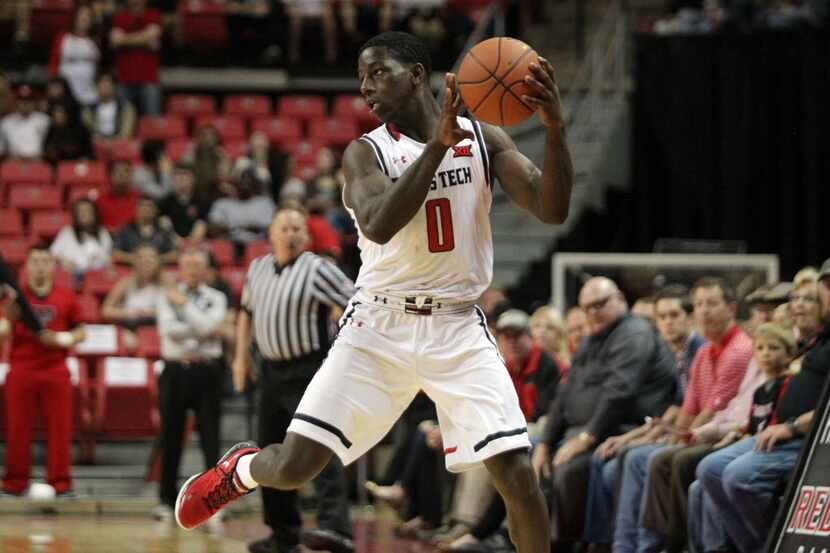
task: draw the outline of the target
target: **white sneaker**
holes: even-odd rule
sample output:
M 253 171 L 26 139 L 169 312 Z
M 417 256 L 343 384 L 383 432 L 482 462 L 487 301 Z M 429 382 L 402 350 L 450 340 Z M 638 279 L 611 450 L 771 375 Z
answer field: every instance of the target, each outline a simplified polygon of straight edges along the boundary
M 152 511 L 152 516 L 155 520 L 165 522 L 173 520 L 174 513 L 173 508 L 168 505 L 164 504 L 158 504 Z

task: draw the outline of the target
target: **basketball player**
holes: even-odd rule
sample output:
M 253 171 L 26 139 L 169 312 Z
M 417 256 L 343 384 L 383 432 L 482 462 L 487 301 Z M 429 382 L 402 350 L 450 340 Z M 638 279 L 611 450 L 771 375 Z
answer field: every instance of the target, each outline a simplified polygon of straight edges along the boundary
M 176 506 L 176 519 L 183 528 L 194 528 L 230 502 L 260 485 L 286 490 L 300 488 L 327 464 L 333 452 L 347 465 L 360 457 L 384 436 L 420 389 L 436 402 L 448 469 L 457 473 L 484 462 L 507 506 L 511 537 L 520 553 L 541 553 L 550 551 L 549 524 L 545 503 L 529 461 L 527 431 L 516 393 L 482 314 L 473 304 L 491 282 L 493 253 L 489 214 L 495 177 L 514 201 L 546 223 L 562 223 L 568 214 L 573 174 L 553 68 L 542 58 L 525 79 L 534 93 L 521 99 L 534 108 L 547 128 L 545 165 L 542 172 L 518 151 L 505 131 L 458 116 L 461 105 L 454 74 L 447 74 L 443 107 L 436 101 L 429 87 L 431 64 L 426 46 L 410 34 L 388 31 L 369 40 L 361 49 L 358 66 L 361 93 L 383 125 L 351 143 L 344 155 L 344 200 L 359 228 L 362 265 L 356 285 L 359 289 L 342 316 L 338 337 L 298 406 L 284 443 L 260 450 L 250 442 L 236 444 L 213 469 L 190 478 L 181 489 Z

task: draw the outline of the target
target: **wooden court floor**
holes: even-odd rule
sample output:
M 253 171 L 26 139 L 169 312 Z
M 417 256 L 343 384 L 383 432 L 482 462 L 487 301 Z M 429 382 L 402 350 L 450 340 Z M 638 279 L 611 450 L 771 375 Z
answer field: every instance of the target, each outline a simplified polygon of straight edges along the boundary
M 256 515 L 252 515 L 227 521 L 210 530 L 182 531 L 173 523 L 157 522 L 146 516 L 104 516 L 76 514 L 44 515 L 0 514 L 0 552 L 5 553 L 247 553 L 247 542 L 267 536 L 268 530 Z M 393 523 L 389 520 L 370 517 L 358 518 L 353 525 L 357 553 L 437 553 L 435 549 L 416 542 L 399 540 L 394 537 Z

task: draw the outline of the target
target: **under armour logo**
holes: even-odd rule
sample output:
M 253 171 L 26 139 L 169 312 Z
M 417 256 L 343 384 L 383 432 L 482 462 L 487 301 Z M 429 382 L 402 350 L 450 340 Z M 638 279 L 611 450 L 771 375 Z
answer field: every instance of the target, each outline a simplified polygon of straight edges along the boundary
M 462 157 L 473 157 L 472 149 L 472 145 L 467 145 L 463 146 L 452 146 L 453 152 L 453 158 Z

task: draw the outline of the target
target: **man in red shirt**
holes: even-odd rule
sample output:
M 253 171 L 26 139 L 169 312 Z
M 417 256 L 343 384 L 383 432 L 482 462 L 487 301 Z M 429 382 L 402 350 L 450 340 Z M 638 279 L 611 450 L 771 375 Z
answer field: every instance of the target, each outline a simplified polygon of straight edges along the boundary
M 3 492 L 19 496 L 27 489 L 30 477 L 32 428 L 38 405 L 42 405 L 47 437 L 47 481 L 60 496 L 71 492 L 70 453 L 72 410 L 72 388 L 66 363 L 67 349 L 84 339 L 83 327 L 78 327 L 79 311 L 76 293 L 53 283 L 55 261 L 47 246 L 36 245 L 29 252 L 26 264 L 27 282 L 22 286 L 21 293 L 29 302 L 45 330 L 40 337 L 32 333 L 17 317 L 16 308 L 6 308 L 7 317 L 13 321 L 10 367 L 5 384 L 7 431 L 6 473 L 3 482 Z
M 101 223 L 108 231 L 112 232 L 123 227 L 135 219 L 137 202 L 140 195 L 132 186 L 132 168 L 129 162 L 121 160 L 112 162 L 110 173 L 110 179 L 111 183 L 109 191 L 99 196 L 96 202 L 100 217 Z
M 160 51 L 162 32 L 161 14 L 153 9 L 147 9 L 147 0 L 127 0 L 127 9 L 117 12 L 114 16 L 110 39 L 114 51 L 114 59 L 120 95 L 124 101 L 128 101 L 137 106 L 141 115 L 161 115 L 161 92 L 159 82 Z

